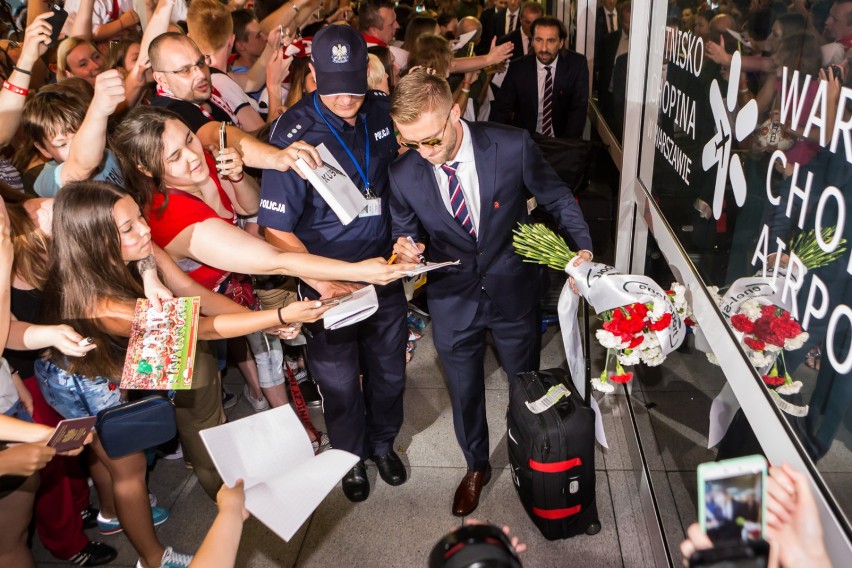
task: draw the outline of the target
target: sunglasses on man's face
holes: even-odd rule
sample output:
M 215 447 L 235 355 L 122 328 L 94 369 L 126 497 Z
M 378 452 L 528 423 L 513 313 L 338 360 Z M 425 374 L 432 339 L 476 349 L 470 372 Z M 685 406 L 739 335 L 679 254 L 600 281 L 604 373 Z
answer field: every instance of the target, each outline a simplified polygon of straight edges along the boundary
M 452 110 L 452 106 L 445 120 L 443 128 L 438 137 L 419 142 L 410 142 L 400 141 L 400 144 L 405 147 L 411 149 L 416 150 L 420 148 L 420 146 L 424 146 L 432 148 L 436 147 L 442 144 L 443 140 L 443 135 L 446 129 Z

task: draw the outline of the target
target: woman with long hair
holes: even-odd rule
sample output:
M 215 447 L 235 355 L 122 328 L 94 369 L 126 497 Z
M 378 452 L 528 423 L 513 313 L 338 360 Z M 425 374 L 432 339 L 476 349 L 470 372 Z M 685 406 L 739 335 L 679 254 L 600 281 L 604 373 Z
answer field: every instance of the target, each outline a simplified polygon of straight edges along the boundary
M 120 377 L 137 298 L 144 294 L 139 269 L 155 263 L 165 283 L 176 296 L 200 296 L 202 316 L 199 321 L 193 388 L 175 395 L 176 418 L 183 445 L 204 488 L 215 493 L 221 483 L 198 435 L 199 430 L 222 422 L 221 401 L 215 375 L 209 386 L 202 383 L 210 376 L 209 355 L 202 340 L 236 337 L 262 329 L 277 328 L 285 322 L 314 322 L 325 311 L 320 302 L 296 302 L 282 309 L 251 312 L 197 284 L 151 243 L 151 232 L 137 203 L 123 189 L 105 182 L 84 181 L 66 185 L 58 194 L 53 207 L 53 241 L 43 307 L 48 322 L 69 324 L 98 346 L 83 358 L 71 360 L 56 352 L 36 362 L 36 375 L 47 402 L 65 418 L 84 416 L 121 404 L 122 392 L 115 387 Z M 105 465 L 112 480 L 112 492 L 119 524 L 140 556 L 140 564 L 145 568 L 160 566 L 187 566 L 191 558 L 163 547 L 155 533 L 145 479 L 146 461 L 142 452 L 119 458 L 110 458 L 97 439 L 91 444 L 97 459 Z
M 400 278 L 399 270 L 380 259 L 348 263 L 305 254 L 283 252 L 235 225 L 238 215 L 254 215 L 258 209 L 259 197 L 256 184 L 250 176 L 243 174 L 241 157 L 233 148 L 220 149 L 217 160 L 210 155 L 179 117 L 167 110 L 154 107 L 139 107 L 130 112 L 114 132 L 113 145 L 129 187 L 137 188 L 137 202 L 146 204 L 154 240 L 197 281 L 212 291 L 221 289 L 233 273 L 262 275 L 279 274 L 322 279 L 363 281 L 384 284 Z M 266 356 L 277 358 L 277 346 L 252 344 L 255 357 L 264 357 L 257 363 L 276 377 L 266 381 L 261 375 L 259 387 L 250 371 L 243 370 L 252 399 L 260 400 L 264 397 L 275 407 L 287 402 L 283 375 L 277 364 L 266 364 Z

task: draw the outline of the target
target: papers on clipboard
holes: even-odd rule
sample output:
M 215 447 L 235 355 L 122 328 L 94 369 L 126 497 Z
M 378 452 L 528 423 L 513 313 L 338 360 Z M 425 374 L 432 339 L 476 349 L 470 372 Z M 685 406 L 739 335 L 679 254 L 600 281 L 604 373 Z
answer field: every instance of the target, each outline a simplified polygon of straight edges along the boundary
M 338 217 L 343 224 L 347 225 L 361 213 L 367 207 L 367 200 L 359 189 L 345 173 L 340 165 L 323 143 L 316 147 L 324 163 L 316 169 L 311 169 L 303 159 L 298 159 L 295 164 Z
M 459 259 L 455 261 L 450 261 L 437 263 L 429 262 L 423 264 L 419 264 L 416 268 L 410 271 L 398 271 L 398 273 L 411 277 L 438 269 L 461 264 Z
M 378 301 L 374 285 L 369 285 L 356 291 L 346 298 L 341 299 L 340 303 L 326 312 L 323 317 L 324 325 L 325 329 L 336 329 L 350 325 L 361 321 L 373 315 L 378 310 Z
M 333 488 L 358 461 L 359 457 L 341 450 L 330 449 L 316 456 L 303 426 L 289 404 L 274 409 L 201 431 L 200 436 L 225 484 L 232 486 L 240 479 L 244 480 L 247 510 L 271 530 L 286 541 L 290 540 Z

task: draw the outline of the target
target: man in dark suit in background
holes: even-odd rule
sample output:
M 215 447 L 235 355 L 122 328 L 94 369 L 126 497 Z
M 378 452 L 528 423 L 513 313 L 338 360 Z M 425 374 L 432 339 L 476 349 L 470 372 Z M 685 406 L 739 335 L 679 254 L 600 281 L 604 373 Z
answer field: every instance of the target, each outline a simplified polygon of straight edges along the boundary
M 619 4 L 618 9 L 620 28 L 616 31 L 608 34 L 603 38 L 600 48 L 596 54 L 596 68 L 595 87 L 598 98 L 598 107 L 616 137 L 620 140 L 622 135 L 624 111 L 630 24 L 631 20 L 631 2 L 627 0 Z
M 419 70 L 400 80 L 391 100 L 391 114 L 403 145 L 412 148 L 393 163 L 389 171 L 394 248 L 398 262 L 416 261 L 424 251 L 431 262 L 460 260 L 461 264 L 429 273 L 428 304 L 433 326 L 433 339 L 444 369 L 452 403 L 454 429 L 469 468 L 455 494 L 452 511 L 457 516 L 469 515 L 477 506 L 482 488 L 491 478 L 489 442 L 485 405 L 484 360 L 487 330 L 491 331 L 501 364 L 511 381 L 520 372 L 538 369 L 540 351 L 539 266 L 524 263 L 512 246 L 512 229 L 528 219 L 526 191 L 531 192 L 568 233 L 579 250 L 577 263 L 592 259 L 589 229 L 570 190 L 557 176 L 526 132 L 503 126 L 460 120 L 460 111 L 445 80 Z
M 512 54 L 511 59 L 517 59 L 532 52 L 531 26 L 534 21 L 544 15 L 542 5 L 533 0 L 529 0 L 522 5 L 520 12 L 520 26 L 511 33 L 501 38 L 498 43 L 510 42 L 515 46 Z
M 495 15 L 486 17 L 486 12 L 483 12 L 483 44 L 489 46 L 493 38 L 500 38 L 514 31 L 519 25 L 521 0 L 499 0 L 495 4 Z
M 585 58 L 577 53 L 562 49 L 567 35 L 563 25 L 557 18 L 543 17 L 534 21 L 531 27 L 534 52 L 512 63 L 491 108 L 490 121 L 513 125 L 545 136 L 565 138 L 581 138 L 587 114 L 589 92 L 588 87 L 588 68 Z

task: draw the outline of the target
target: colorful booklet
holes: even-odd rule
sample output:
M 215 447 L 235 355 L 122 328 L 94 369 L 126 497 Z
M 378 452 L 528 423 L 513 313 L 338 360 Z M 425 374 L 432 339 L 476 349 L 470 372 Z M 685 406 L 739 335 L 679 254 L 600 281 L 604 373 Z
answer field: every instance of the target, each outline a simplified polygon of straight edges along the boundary
M 162 300 L 163 311 L 157 312 L 146 299 L 138 299 L 135 311 L 120 387 L 124 389 L 159 390 L 185 390 L 191 388 L 198 327 L 200 297 L 184 297 Z

